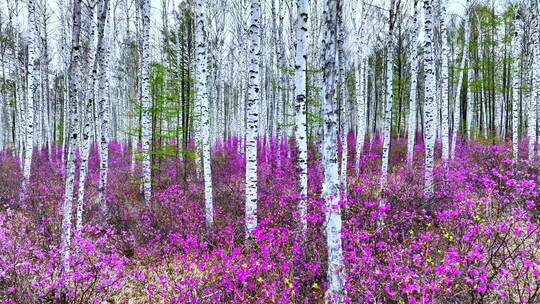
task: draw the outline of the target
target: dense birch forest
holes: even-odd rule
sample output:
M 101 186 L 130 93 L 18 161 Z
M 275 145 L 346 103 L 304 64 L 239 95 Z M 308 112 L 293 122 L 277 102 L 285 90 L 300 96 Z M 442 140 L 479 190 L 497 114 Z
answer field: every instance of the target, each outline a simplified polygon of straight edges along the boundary
M 540 150 L 539 141 L 540 95 L 540 8 L 537 0 L 0 0 L 0 300 L 2 304 L 27 303 L 540 303 Z

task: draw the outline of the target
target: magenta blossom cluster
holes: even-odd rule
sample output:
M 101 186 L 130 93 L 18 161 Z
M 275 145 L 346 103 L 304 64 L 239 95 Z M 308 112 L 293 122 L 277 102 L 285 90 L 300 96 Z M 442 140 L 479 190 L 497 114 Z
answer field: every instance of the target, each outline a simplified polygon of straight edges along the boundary
M 241 139 L 231 138 L 215 143 L 212 153 L 214 208 L 214 226 L 212 232 L 205 229 L 203 184 L 190 153 L 155 154 L 152 172 L 154 195 L 150 206 L 145 204 L 140 190 L 141 168 L 126 143 L 110 143 L 109 179 L 106 196 L 109 212 L 105 218 L 100 214 L 97 199 L 99 157 L 95 147 L 91 150 L 83 220 L 85 229 L 73 237 L 69 272 L 63 271 L 60 259 L 61 209 L 65 171 L 59 147 L 35 152 L 30 188 L 23 200 L 20 195 L 20 165 L 16 155 L 6 151 L 0 153 L 0 298 L 3 303 L 55 302 L 87 303 L 107 301 L 121 303 L 134 299 L 142 303 L 321 303 L 325 300 L 327 260 L 325 234 L 325 204 L 321 196 L 323 173 L 317 142 L 313 142 L 308 152 L 308 232 L 302 235 L 296 206 L 300 198 L 296 190 L 295 141 L 259 138 L 258 169 L 258 223 L 254 239 L 246 244 L 244 218 L 244 183 L 245 163 Z M 423 143 L 416 145 L 413 165 L 405 164 L 406 141 L 400 138 L 393 139 L 390 158 L 391 170 L 386 188 L 380 187 L 381 142 L 378 136 L 366 143 L 359 164 L 355 164 L 354 135 L 349 134 L 348 188 L 341 195 L 346 300 L 351 303 L 438 303 L 485 302 L 532 303 L 540 301 L 540 243 L 539 218 L 540 168 L 536 162 L 512 164 L 509 143 L 488 144 L 477 141 L 457 145 L 456 160 L 435 163 L 435 195 L 427 200 L 423 195 Z M 440 149 L 437 145 L 436 158 L 440 160 Z

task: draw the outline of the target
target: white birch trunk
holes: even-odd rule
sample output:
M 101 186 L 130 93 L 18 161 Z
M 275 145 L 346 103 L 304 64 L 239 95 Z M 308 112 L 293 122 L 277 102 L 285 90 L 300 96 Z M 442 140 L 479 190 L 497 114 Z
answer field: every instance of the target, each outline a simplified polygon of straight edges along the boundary
M 35 65 L 37 57 L 35 44 L 37 40 L 35 18 L 35 0 L 28 0 L 28 35 L 27 39 L 28 45 L 28 75 L 27 80 L 27 109 L 25 119 L 26 124 L 25 133 L 26 140 L 25 141 L 24 157 L 23 178 L 22 192 L 25 196 L 31 173 L 31 168 L 34 143 L 34 99 L 36 91 L 36 69 Z
M 26 108 L 27 100 L 25 100 L 26 96 L 25 92 L 28 88 L 21 85 L 16 84 L 17 88 L 17 93 L 20 97 L 18 106 L 19 108 L 18 114 L 19 116 L 18 134 L 19 132 L 19 151 L 18 156 L 23 169 L 23 177 L 24 175 L 24 152 L 26 143 L 27 125 Z M 16 59 L 19 60 L 18 55 L 16 55 Z M 24 69 L 21 65 L 19 68 Z
M 211 159 L 210 150 L 210 133 L 209 115 L 208 110 L 209 106 L 207 90 L 207 67 L 204 23 L 203 4 L 203 0 L 196 0 L 195 5 L 195 36 L 196 58 L 196 67 L 195 71 L 196 77 L 196 98 L 201 110 L 200 132 L 202 141 L 203 161 L 204 190 L 205 198 L 205 223 L 208 230 L 212 229 L 213 223 L 213 210 L 212 187 Z
M 387 183 L 389 160 L 391 133 L 392 110 L 393 92 L 393 70 L 395 46 L 394 45 L 393 29 L 391 25 L 387 39 L 386 75 L 386 85 L 385 114 L 383 124 L 383 145 L 382 156 L 381 179 L 380 181 L 381 189 L 385 188 Z M 380 204 L 384 203 L 381 199 Z
M 356 35 L 356 55 L 353 66 L 355 75 L 355 88 L 356 110 L 356 144 L 355 151 L 356 151 L 354 167 L 358 176 L 360 173 L 360 167 L 361 157 L 365 140 L 366 128 L 366 106 L 364 82 L 364 69 L 365 65 L 364 61 L 366 58 L 364 54 L 363 38 L 364 12 L 363 0 L 357 2 L 357 5 L 353 5 L 352 9 L 353 13 L 353 19 L 352 17 L 354 32 Z M 359 12 L 355 11 L 357 6 L 359 7 Z
M 356 43 L 355 47 L 356 54 L 353 65 L 355 76 L 355 88 L 356 110 L 356 145 L 355 150 L 356 152 L 354 166 L 358 176 L 360 173 L 360 164 L 365 138 L 367 122 L 366 117 L 366 103 L 364 83 L 364 71 L 366 56 L 364 56 L 364 32 L 363 28 L 364 24 L 364 9 L 363 0 L 359 0 L 357 4 L 352 6 L 353 17 L 352 17 L 354 33 L 356 34 Z M 359 7 L 359 12 L 355 11 L 357 6 Z
M 435 102 L 436 86 L 434 54 L 434 49 L 433 45 L 434 41 L 434 23 L 433 0 L 424 0 L 425 23 L 424 46 L 424 67 L 425 89 L 424 111 L 425 113 L 424 125 L 425 139 L 425 174 L 424 195 L 426 199 L 430 198 L 433 194 L 433 177 L 434 155 L 434 150 L 436 135 L 436 131 L 435 116 L 437 115 Z
M 110 47 L 108 43 L 105 48 L 103 43 L 104 30 L 106 25 L 108 10 L 109 12 L 109 0 L 103 0 L 101 15 L 99 16 L 98 25 L 98 60 L 97 62 L 100 70 L 98 94 L 99 101 L 98 110 L 99 108 L 100 134 L 100 139 L 99 150 L 100 158 L 99 173 L 98 196 L 101 211 L 103 215 L 106 214 L 107 207 L 105 197 L 108 173 L 108 158 L 109 124 L 110 116 L 108 92 L 109 90 L 109 69 Z
M 91 70 L 89 76 L 86 91 L 86 102 L 84 107 L 82 135 L 81 142 L 81 151 L 79 173 L 79 180 L 76 213 L 76 232 L 82 232 L 82 220 L 84 204 L 85 189 L 88 167 L 88 160 L 90 148 L 90 127 L 92 111 L 93 107 L 96 72 L 95 59 L 95 53 L 97 48 L 95 39 L 94 38 L 96 30 L 95 13 L 95 8 L 89 8 L 89 16 L 86 17 L 91 26 L 88 39 L 89 48 L 88 53 L 88 66 Z
M 249 30 L 250 45 L 249 54 L 249 85 L 248 90 L 247 113 L 246 148 L 246 183 L 245 188 L 246 194 L 245 198 L 246 210 L 245 216 L 246 224 L 246 238 L 253 238 L 253 231 L 257 225 L 257 151 L 258 123 L 258 114 L 260 94 L 260 90 L 259 86 L 260 82 L 259 70 L 260 50 L 260 31 L 261 13 L 260 0 L 251 0 L 251 24 Z
M 414 157 L 414 148 L 416 132 L 417 104 L 417 92 L 418 58 L 418 50 L 417 46 L 418 40 L 418 0 L 414 0 L 414 9 L 412 30 L 411 37 L 410 51 L 411 65 L 410 69 L 411 77 L 411 81 L 409 105 L 408 127 L 407 142 L 407 163 L 411 165 Z
M 446 0 L 441 0 L 440 7 L 440 33 L 442 42 L 442 46 L 441 82 L 441 88 L 442 92 L 441 101 L 442 123 L 441 121 L 442 158 L 443 162 L 448 161 L 449 157 L 449 68 L 448 64 L 450 55 L 450 51 L 448 45 L 448 37 L 447 39 L 448 32 L 446 22 L 447 15 L 446 10 L 447 3 Z
M 69 272 L 70 267 L 69 262 L 70 258 L 72 206 L 75 172 L 76 150 L 79 142 L 78 137 L 79 122 L 78 103 L 78 98 L 80 87 L 80 72 L 81 48 L 80 41 L 81 19 L 81 10 L 82 0 L 75 0 L 73 7 L 73 20 L 72 41 L 71 60 L 69 70 L 69 113 L 68 117 L 69 121 L 69 143 L 67 160 L 64 201 L 62 208 L 62 263 L 64 272 Z
M 142 30 L 142 43 L 141 66 L 141 80 L 142 92 L 141 96 L 142 112 L 142 152 L 143 156 L 142 167 L 143 189 L 144 197 L 146 203 L 149 204 L 151 197 L 151 158 L 150 153 L 151 131 L 151 120 L 149 92 L 149 71 L 150 49 L 149 41 L 150 27 L 150 0 L 141 0 Z
M 308 188 L 307 169 L 307 132 L 306 109 L 306 81 L 308 33 L 307 31 L 308 9 L 309 5 L 308 0 L 296 0 L 298 17 L 297 19 L 296 38 L 295 77 L 295 93 L 296 97 L 295 110 L 296 123 L 295 126 L 295 136 L 298 153 L 297 163 L 298 173 L 298 192 L 301 197 L 299 201 L 298 208 L 302 231 L 305 235 L 307 232 L 307 192 Z
M 530 162 L 534 161 L 536 157 L 537 131 L 537 108 L 540 91 L 540 48 L 539 35 L 539 17 L 537 13 L 533 11 L 533 21 L 532 19 L 533 26 L 532 30 L 533 40 L 533 89 L 532 95 L 530 99 L 528 114 L 528 159 Z M 533 9 L 537 9 L 536 5 Z
M 202 107 L 200 98 L 194 98 L 194 104 L 195 108 L 193 120 L 194 138 L 195 162 L 195 175 L 197 180 L 199 180 L 202 167 L 202 136 L 201 132 L 202 126 L 201 119 Z M 197 78 L 196 85 L 198 85 L 198 79 L 199 75 L 193 75 Z M 197 54 L 198 50 L 195 45 L 196 50 L 195 51 Z M 197 67 L 195 63 L 195 72 Z M 197 87 L 194 88 L 197 89 Z
M 323 161 L 324 177 L 323 194 L 326 204 L 326 217 L 325 229 L 327 241 L 328 253 L 328 283 L 329 289 L 327 293 L 329 303 L 340 303 L 344 302 L 344 290 L 345 280 L 343 270 L 343 257 L 341 235 L 342 226 L 339 190 L 338 155 L 337 150 L 337 136 L 338 130 L 335 79 L 336 41 L 336 16 L 341 13 L 342 4 L 340 0 L 327 0 L 324 9 L 325 26 L 324 51 L 324 68 L 323 85 L 324 97 L 322 107 L 324 125 Z
M 474 99 L 473 101 L 474 96 L 472 90 L 473 74 L 472 59 L 468 60 L 467 73 L 467 81 L 466 104 L 466 128 L 465 130 L 468 141 L 472 138 L 473 134 L 472 135 L 473 123 L 473 113 Z
M 456 87 L 456 91 L 454 97 L 454 107 L 453 128 L 452 132 L 451 153 L 451 159 L 455 159 L 457 142 L 457 138 L 460 127 L 461 110 L 460 95 L 463 83 L 463 70 L 465 66 L 468 59 L 470 34 L 469 27 L 469 16 L 467 12 L 465 17 L 464 26 L 464 33 L 465 39 L 463 48 L 463 52 L 461 62 L 459 69 L 458 82 Z M 468 7 L 467 8 L 468 13 Z
M 279 9 L 276 17 L 277 25 L 277 40 L 275 46 L 277 68 L 276 75 L 277 96 L 276 103 L 276 137 L 278 145 L 279 155 L 281 155 L 281 142 L 283 135 L 284 122 L 283 118 L 285 100 L 285 78 L 283 69 L 285 68 L 283 43 L 283 23 L 284 18 L 283 13 L 283 3 L 278 0 Z M 279 166 L 281 166 L 282 158 L 278 156 Z
M 347 133 L 348 129 L 347 120 L 348 113 L 346 104 L 348 101 L 346 94 L 345 71 L 345 58 L 343 44 L 344 44 L 345 34 L 343 26 L 343 21 L 340 13 L 338 16 L 337 34 L 338 36 L 337 40 L 338 58 L 338 78 L 339 90 L 340 108 L 341 126 L 340 139 L 342 148 L 340 168 L 340 178 L 341 194 L 347 195 L 347 168 L 348 150 Z
M 355 86 L 357 107 L 357 111 L 356 152 L 355 168 L 356 168 L 358 175 L 360 171 L 360 162 L 364 144 L 366 131 L 366 107 L 364 91 L 364 76 L 363 69 L 364 65 L 363 58 L 363 53 L 360 57 L 360 61 L 355 65 Z
M 518 132 L 519 132 L 518 126 L 519 120 L 519 103 L 520 77 L 519 79 L 520 71 L 521 43 L 522 21 L 518 14 L 514 23 L 514 28 L 512 33 L 511 48 L 512 56 L 511 54 L 512 62 L 511 68 L 512 74 L 512 157 L 513 163 L 517 163 L 519 150 L 518 144 L 519 136 Z
M 47 6 L 43 6 L 41 12 L 41 19 L 42 25 L 41 29 L 43 37 L 41 39 L 41 44 L 42 50 L 41 59 L 42 89 L 43 93 L 41 98 L 44 104 L 43 113 L 44 138 L 47 150 L 47 159 L 50 159 L 51 155 L 51 150 L 54 139 L 52 130 L 54 129 L 54 124 L 52 114 L 49 90 L 49 66 L 48 35 L 48 27 L 47 29 L 48 15 Z

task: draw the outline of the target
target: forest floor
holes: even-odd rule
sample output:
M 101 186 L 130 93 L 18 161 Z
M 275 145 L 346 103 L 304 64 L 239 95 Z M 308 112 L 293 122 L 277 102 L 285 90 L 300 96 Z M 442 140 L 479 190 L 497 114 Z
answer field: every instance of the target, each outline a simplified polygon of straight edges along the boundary
M 320 303 L 324 301 L 326 286 L 326 242 L 324 234 L 324 202 L 320 197 L 323 173 L 319 154 L 312 145 L 309 152 L 308 234 L 304 238 L 300 232 L 296 206 L 294 151 L 287 143 L 261 142 L 258 166 L 258 225 L 253 242 L 248 247 L 244 242 L 244 158 L 238 151 L 238 142 L 232 139 L 213 148 L 214 231 L 205 231 L 203 184 L 196 174 L 193 160 L 157 155 L 153 169 L 153 199 L 149 206 L 145 204 L 140 189 L 140 164 L 132 170 L 130 149 L 119 143 L 110 143 L 109 181 L 106 197 L 110 213 L 107 218 L 100 217 L 97 204 L 98 154 L 95 146 L 90 154 L 83 233 L 74 237 L 70 273 L 62 273 L 60 261 L 60 232 L 65 170 L 58 150 L 36 152 L 29 192 L 23 201 L 19 197 L 21 175 L 17 159 L 7 152 L 0 152 L 0 303 L 57 303 L 62 290 L 65 303 L 237 303 Z M 393 139 L 390 159 L 391 169 L 387 189 L 380 191 L 381 142 L 377 139 L 365 145 L 358 173 L 354 165 L 354 148 L 349 153 L 349 194 L 342 198 L 343 242 L 347 297 L 351 303 L 520 303 L 538 303 L 540 299 L 540 237 L 538 209 L 540 202 L 540 164 L 523 161 L 512 165 L 509 143 L 490 144 L 474 141 L 457 146 L 457 159 L 444 165 L 438 161 L 435 170 L 435 195 L 427 202 L 423 197 L 423 146 L 417 145 L 413 165 L 405 165 L 406 140 Z M 384 217 L 384 226 L 377 225 L 378 216 Z M 348 147 L 355 147 L 352 136 Z

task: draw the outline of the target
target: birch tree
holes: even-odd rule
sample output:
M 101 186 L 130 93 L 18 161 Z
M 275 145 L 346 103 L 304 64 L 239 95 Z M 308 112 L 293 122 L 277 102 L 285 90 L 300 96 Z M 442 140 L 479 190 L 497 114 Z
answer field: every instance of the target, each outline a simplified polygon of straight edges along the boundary
M 463 43 L 461 62 L 458 71 L 458 81 L 455 92 L 454 97 L 454 111 L 452 136 L 451 155 L 451 159 L 455 159 L 457 142 L 458 134 L 460 128 L 461 114 L 461 108 L 460 93 L 462 89 L 463 83 L 463 70 L 467 64 L 469 53 L 470 28 L 469 13 L 470 9 L 469 5 L 469 0 L 467 0 L 467 4 L 466 13 L 464 19 L 464 45 Z
M 536 3 L 532 8 L 532 36 L 533 44 L 532 42 L 533 50 L 533 90 L 532 95 L 529 101 L 527 138 L 528 136 L 528 160 L 532 162 L 536 159 L 537 131 L 538 118 L 537 117 L 538 100 L 540 96 L 540 47 L 539 22 L 538 7 Z
M 345 69 L 346 61 L 344 47 L 345 33 L 342 14 L 338 14 L 337 23 L 337 48 L 338 52 L 337 56 L 338 68 L 338 75 L 337 79 L 339 91 L 338 91 L 340 110 L 339 108 L 341 126 L 340 127 L 341 132 L 340 133 L 341 148 L 340 179 L 341 193 L 346 196 L 347 192 L 347 170 L 348 148 L 347 134 L 348 129 L 347 120 L 348 114 L 346 105 L 348 101 L 346 94 Z
M 518 12 L 513 23 L 512 40 L 511 40 L 512 74 L 512 157 L 513 163 L 517 163 L 519 149 L 518 145 L 519 135 L 519 112 L 520 90 L 520 77 L 519 79 L 520 71 L 521 43 L 522 29 L 523 23 Z
M 258 126 L 258 114 L 260 94 L 259 59 L 260 61 L 260 25 L 261 13 L 260 0 L 251 0 L 250 12 L 251 20 L 249 31 L 250 44 L 249 55 L 249 85 L 248 90 L 247 113 L 246 148 L 246 193 L 245 197 L 246 215 L 246 238 L 252 238 L 253 232 L 257 225 L 257 148 Z
M 50 15 L 48 11 L 48 7 L 47 3 L 42 1 L 40 7 L 38 20 L 40 20 L 41 26 L 38 26 L 38 37 L 40 41 L 40 68 L 41 96 L 40 100 L 42 103 L 42 107 L 43 111 L 38 112 L 42 114 L 41 119 L 43 126 L 43 132 L 41 136 L 45 141 L 43 148 L 46 148 L 47 152 L 47 158 L 50 159 L 51 155 L 52 146 L 54 142 L 54 124 L 53 101 L 51 100 L 49 76 L 50 70 L 49 42 L 48 23 Z
M 472 133 L 473 115 L 474 98 L 473 91 L 473 81 L 474 75 L 473 77 L 474 72 L 473 61 L 474 57 L 471 56 L 468 62 L 467 69 L 467 87 L 465 105 L 466 106 L 465 111 L 465 133 L 467 140 L 471 139 L 473 135 Z
M 81 47 L 80 42 L 81 20 L 81 12 L 82 0 L 73 0 L 72 40 L 71 55 L 69 70 L 69 128 L 70 132 L 66 171 L 65 188 L 64 200 L 62 208 L 62 263 L 64 272 L 69 272 L 70 267 L 69 264 L 70 257 L 72 206 L 75 171 L 75 155 L 78 143 L 78 127 L 79 123 L 78 102 L 78 98 L 80 87 L 80 67 Z
M 449 158 L 449 86 L 449 66 L 448 64 L 450 55 L 450 51 L 448 45 L 447 15 L 446 11 L 447 7 L 447 0 L 441 0 L 440 5 L 440 33 L 442 46 L 441 49 L 441 57 L 442 62 L 441 67 L 441 88 L 442 92 L 441 99 L 441 120 L 442 118 L 441 127 L 442 153 L 442 159 L 445 163 Z
M 108 95 L 109 83 L 109 70 L 110 44 L 105 45 L 103 42 L 104 38 L 104 30 L 106 23 L 109 10 L 109 0 L 102 0 L 102 5 L 101 12 L 98 18 L 98 46 L 97 44 L 98 56 L 97 63 L 100 70 L 98 94 L 99 102 L 100 134 L 99 154 L 100 154 L 98 197 L 102 213 L 105 214 L 107 208 L 106 205 L 105 196 L 108 173 L 108 147 L 109 125 L 110 115 Z
M 308 33 L 307 28 L 309 0 L 296 0 L 297 7 L 296 36 L 295 76 L 295 93 L 296 97 L 295 110 L 296 123 L 295 128 L 295 136 L 298 153 L 297 159 L 298 175 L 298 192 L 301 196 L 298 207 L 302 230 L 304 234 L 307 232 L 307 205 L 306 203 L 308 186 L 307 171 L 307 132 L 306 109 L 306 81 Z
M 88 160 L 90 148 L 90 131 L 91 117 L 93 109 L 94 93 L 96 74 L 95 70 L 96 44 L 97 42 L 94 36 L 96 31 L 95 12 L 95 8 L 87 6 L 88 13 L 85 17 L 85 26 L 90 28 L 88 31 L 86 44 L 88 45 L 87 66 L 91 69 L 86 86 L 86 101 L 82 110 L 83 122 L 81 144 L 81 152 L 79 172 L 79 180 L 77 202 L 76 225 L 76 229 L 79 233 L 82 228 L 82 223 L 83 207 L 85 192 L 85 188 L 88 166 Z
M 425 94 L 424 107 L 425 117 L 424 121 L 425 143 L 425 174 L 424 195 L 426 199 L 431 197 L 433 193 L 433 177 L 434 151 L 436 132 L 435 118 L 436 114 L 435 99 L 435 78 L 434 49 L 433 47 L 434 23 L 433 0 L 424 0 L 425 24 L 424 33 L 424 62 Z
M 25 141 L 24 157 L 23 180 L 22 190 L 25 195 L 26 193 L 31 173 L 32 158 L 34 143 L 34 99 L 36 92 L 37 81 L 36 76 L 36 68 L 35 66 L 37 57 L 35 44 L 37 40 L 36 27 L 35 21 L 36 17 L 35 15 L 36 9 L 34 0 L 28 0 L 28 34 L 27 39 L 28 45 L 27 92 L 26 116 Z
M 366 65 L 365 61 L 367 61 L 364 53 L 363 38 L 364 30 L 363 32 L 364 19 L 363 0 L 360 0 L 358 5 L 360 8 L 359 12 L 356 12 L 356 5 L 353 5 L 353 24 L 354 32 L 356 35 L 356 54 L 354 62 L 355 84 L 355 93 L 357 109 L 356 118 L 357 116 L 356 135 L 356 153 L 355 166 L 358 174 L 360 171 L 360 162 L 364 144 L 367 124 L 365 95 L 364 84 L 364 72 L 363 70 Z
M 151 120 L 149 92 L 149 71 L 150 49 L 149 41 L 150 29 L 150 0 L 140 0 L 142 20 L 142 37 L 141 42 L 142 46 L 141 51 L 141 86 L 142 122 L 142 152 L 143 156 L 142 167 L 143 189 L 144 197 L 146 203 L 149 204 L 151 197 L 151 159 L 150 152 L 151 130 Z
M 382 156 L 381 179 L 380 181 L 381 189 L 385 188 L 387 183 L 388 173 L 391 133 L 392 112 L 393 90 L 393 76 L 394 54 L 395 50 L 394 41 L 394 25 L 395 11 L 394 11 L 396 0 L 391 0 L 390 4 L 389 21 L 389 26 L 386 45 L 387 45 L 386 66 L 386 93 L 383 127 L 383 145 Z M 383 199 L 378 203 L 384 204 Z
M 203 0 L 196 0 L 195 5 L 195 33 L 196 55 L 196 92 L 197 102 L 200 106 L 201 112 L 201 116 L 200 131 L 202 139 L 203 163 L 205 206 L 205 217 L 206 227 L 208 230 L 212 229 L 213 223 L 213 210 L 212 187 L 212 180 L 210 150 L 210 126 L 208 109 L 209 105 L 207 91 L 207 62 L 205 36 L 204 23 Z
M 326 207 L 325 222 L 328 253 L 328 295 L 330 303 L 342 303 L 344 299 L 344 290 L 345 280 L 343 272 L 343 257 L 341 235 L 342 225 L 339 192 L 339 183 L 337 141 L 338 126 L 337 113 L 335 63 L 336 59 L 337 37 L 336 29 L 338 14 L 341 14 L 342 4 L 341 0 L 326 0 L 324 10 L 325 27 L 323 60 L 324 64 L 323 79 L 323 85 L 324 97 L 322 103 L 322 110 L 324 125 L 323 159 L 324 180 L 323 189 L 323 195 Z
M 414 0 L 413 6 L 414 12 L 412 18 L 412 26 L 410 48 L 410 66 L 411 82 L 409 102 L 408 130 L 407 137 L 407 162 L 411 164 L 414 157 L 414 148 L 416 132 L 417 102 L 417 85 L 418 63 L 418 51 L 417 46 L 418 40 L 418 0 Z

